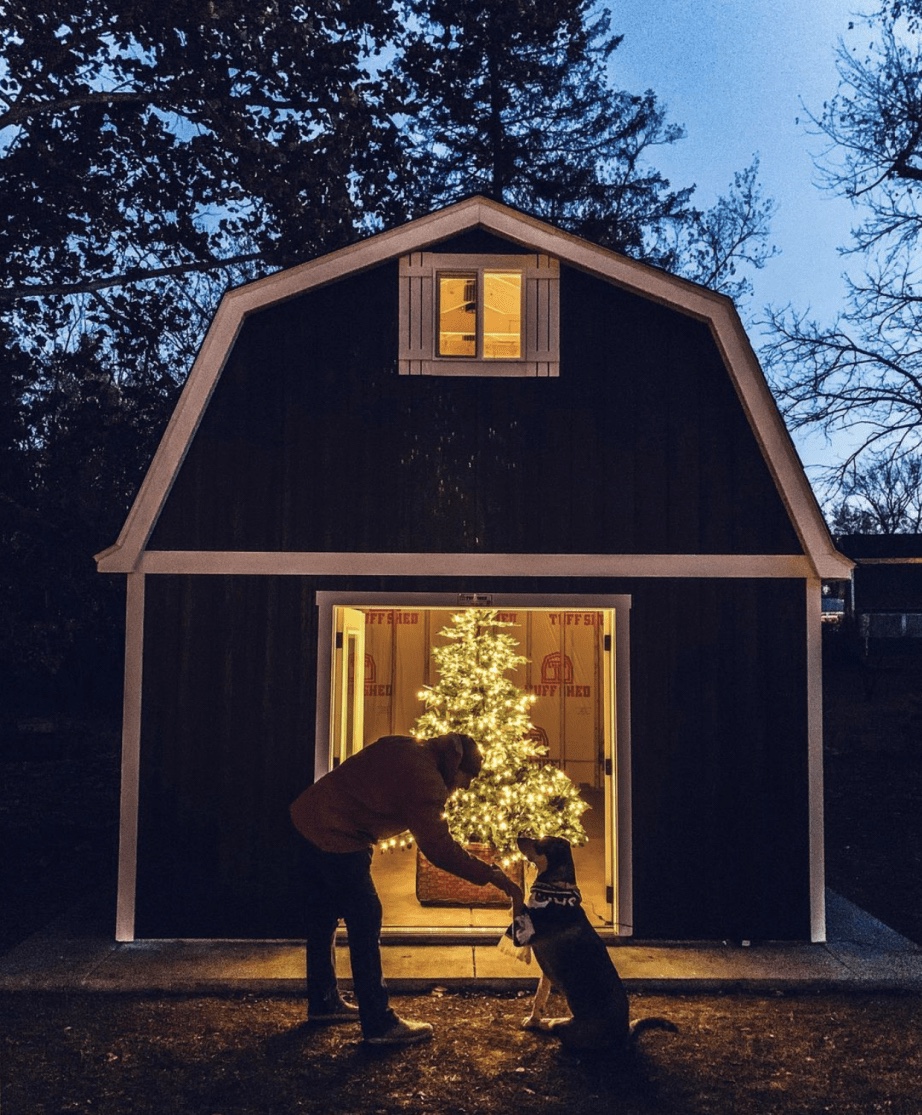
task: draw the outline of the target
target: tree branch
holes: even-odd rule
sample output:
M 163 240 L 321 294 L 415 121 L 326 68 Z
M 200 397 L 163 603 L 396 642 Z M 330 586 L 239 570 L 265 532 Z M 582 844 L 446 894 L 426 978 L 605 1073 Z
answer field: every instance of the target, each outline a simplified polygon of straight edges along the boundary
M 183 90 L 182 95 L 170 90 L 101 91 L 89 90 L 85 92 L 38 102 L 18 103 L 0 113 L 0 129 L 20 124 L 36 116 L 67 111 L 74 108 L 127 104 L 157 105 L 177 112 L 182 106 L 187 108 L 196 102 L 209 104 L 200 85 L 195 92 Z M 249 109 L 258 108 L 281 112 L 305 112 L 318 110 L 318 101 L 299 97 L 280 99 L 250 89 L 245 95 L 228 93 L 229 102 L 241 104 Z
M 17 288 L 0 288 L 0 304 L 7 304 L 30 298 L 57 296 L 65 297 L 94 292 L 115 286 L 129 285 L 154 279 L 197 272 L 215 271 L 245 263 L 258 261 L 264 259 L 264 253 L 249 253 L 227 258 L 197 263 L 179 264 L 167 267 L 143 270 L 139 269 L 127 271 L 120 275 L 104 277 L 72 284 L 30 284 Z
M 901 158 L 894 163 L 891 173 L 893 177 L 917 181 L 922 181 L 922 168 L 913 167 L 909 165 Z
M 163 100 L 162 93 L 134 91 L 130 92 L 104 91 L 88 91 L 83 93 L 41 102 L 19 103 L 0 114 L 0 129 L 17 125 L 38 115 L 60 112 L 79 107 L 133 103 L 150 104 Z

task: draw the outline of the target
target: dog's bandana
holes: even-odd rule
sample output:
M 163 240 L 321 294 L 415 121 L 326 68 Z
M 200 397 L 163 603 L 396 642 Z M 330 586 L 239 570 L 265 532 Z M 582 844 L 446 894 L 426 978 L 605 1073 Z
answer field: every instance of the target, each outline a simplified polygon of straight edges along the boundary
M 500 951 L 510 954 L 517 960 L 527 964 L 531 963 L 532 950 L 529 944 L 534 935 L 534 927 L 530 915 L 524 909 L 513 921 L 498 942 L 498 947 Z
M 580 906 L 582 901 L 580 891 L 575 885 L 564 883 L 540 883 L 536 882 L 531 888 L 526 906 L 530 908 L 544 908 L 550 905 L 556 905 L 573 908 Z
M 535 935 L 534 925 L 528 909 L 543 909 L 552 905 L 574 908 L 581 905 L 581 895 L 577 887 L 569 884 L 545 884 L 535 883 L 531 888 L 525 909 L 515 918 L 498 943 L 499 950 L 512 955 L 521 962 L 530 963 L 532 950 L 529 943 Z

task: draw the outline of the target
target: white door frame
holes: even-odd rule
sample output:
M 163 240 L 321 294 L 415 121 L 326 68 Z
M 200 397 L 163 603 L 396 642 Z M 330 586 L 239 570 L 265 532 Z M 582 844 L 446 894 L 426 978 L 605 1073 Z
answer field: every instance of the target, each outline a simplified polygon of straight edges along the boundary
M 608 845 L 614 844 L 613 865 L 613 889 L 614 933 L 619 936 L 631 936 L 633 931 L 631 771 L 630 644 L 630 617 L 631 599 L 629 595 L 400 592 L 350 592 L 318 591 L 315 598 L 318 611 L 318 652 L 317 661 L 314 778 L 318 780 L 332 768 L 332 696 L 330 680 L 332 675 L 335 640 L 335 608 L 346 606 L 444 608 L 456 609 L 470 607 L 531 610 L 552 609 L 575 611 L 608 610 L 615 613 L 614 665 L 615 700 L 608 729 L 613 737 L 614 769 L 611 783 L 612 817 Z
M 334 650 L 336 666 L 332 673 L 331 697 L 332 703 L 331 734 L 331 753 L 332 765 L 337 765 L 361 748 L 364 735 L 364 697 L 363 690 L 365 643 L 365 614 L 343 606 L 339 611 Z M 348 692 L 351 666 L 352 692 Z

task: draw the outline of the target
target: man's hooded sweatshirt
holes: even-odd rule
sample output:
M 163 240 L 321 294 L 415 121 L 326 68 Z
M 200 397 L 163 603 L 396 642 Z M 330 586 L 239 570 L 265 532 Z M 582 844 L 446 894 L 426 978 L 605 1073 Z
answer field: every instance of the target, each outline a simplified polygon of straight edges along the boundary
M 365 747 L 306 789 L 291 805 L 291 817 L 296 828 L 306 839 L 325 852 L 346 853 L 370 849 L 376 842 L 409 830 L 423 854 L 436 866 L 480 886 L 491 881 L 493 869 L 469 854 L 452 838 L 443 812 L 450 791 L 445 775 L 458 767 L 451 738 L 443 737 L 420 742 L 409 737 L 386 736 Z

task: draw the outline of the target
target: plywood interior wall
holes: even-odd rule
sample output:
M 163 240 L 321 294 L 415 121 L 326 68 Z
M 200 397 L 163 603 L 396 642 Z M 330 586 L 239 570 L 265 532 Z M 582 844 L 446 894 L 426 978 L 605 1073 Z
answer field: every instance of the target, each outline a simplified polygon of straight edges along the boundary
M 575 783 L 599 787 L 604 740 L 602 710 L 603 613 L 594 611 L 510 611 L 500 613 L 500 618 L 516 626 L 505 629 L 519 642 L 519 652 L 529 660 L 510 675 L 516 684 L 537 696 L 531 718 L 543 743 L 549 747 L 549 759 L 561 767 Z M 437 683 L 438 674 L 431 650 L 447 641 L 439 632 L 450 623 L 450 611 L 412 608 L 390 609 L 364 609 L 366 617 L 365 699 L 365 744 L 387 734 L 409 734 L 424 706 L 417 696 L 422 686 Z

